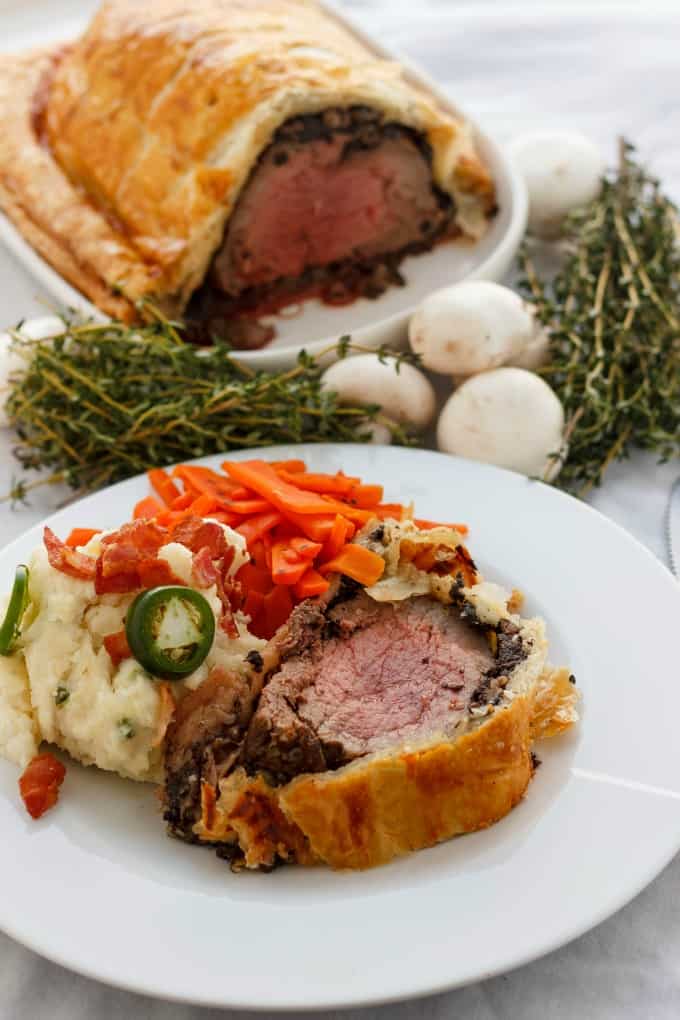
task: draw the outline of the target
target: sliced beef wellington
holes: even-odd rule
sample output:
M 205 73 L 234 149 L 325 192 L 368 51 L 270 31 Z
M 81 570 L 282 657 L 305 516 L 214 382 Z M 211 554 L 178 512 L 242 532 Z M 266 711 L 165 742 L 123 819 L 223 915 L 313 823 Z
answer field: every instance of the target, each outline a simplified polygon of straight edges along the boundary
M 251 717 L 241 720 L 239 747 L 230 741 L 226 768 L 214 770 L 214 749 L 223 747 L 223 721 L 219 710 L 206 730 L 187 725 L 194 708 L 185 701 L 183 719 L 172 732 L 166 787 L 166 815 L 175 834 L 220 846 L 220 853 L 247 867 L 270 867 L 282 859 L 363 869 L 392 857 L 489 824 L 506 814 L 522 796 L 533 773 L 532 739 L 568 727 L 574 719 L 575 693 L 567 671 L 546 667 L 546 644 L 542 620 L 524 620 L 510 613 L 496 586 L 476 581 L 465 588 L 461 574 L 415 571 L 403 555 L 412 550 L 414 534 L 402 525 L 386 525 L 379 543 L 395 573 L 367 591 L 345 578 L 322 598 L 302 603 L 253 665 Z M 177 781 L 177 763 L 191 762 L 191 784 Z M 196 718 L 206 719 L 196 691 Z M 451 563 L 440 556 L 434 566 Z M 402 552 L 393 554 L 398 539 Z
M 243 346 L 263 343 L 269 334 L 257 317 L 313 294 L 333 303 L 377 294 L 400 279 L 398 265 L 406 253 L 426 250 L 443 238 L 462 234 L 474 241 L 483 235 L 496 205 L 494 180 L 479 153 L 470 123 L 452 110 L 443 108 L 394 64 L 380 59 L 315 0 L 151 0 L 105 0 L 82 36 L 68 45 L 0 59 L 0 205 L 35 249 L 104 311 L 130 321 L 144 315 L 144 298 L 175 318 L 186 314 L 198 338 L 216 330 Z

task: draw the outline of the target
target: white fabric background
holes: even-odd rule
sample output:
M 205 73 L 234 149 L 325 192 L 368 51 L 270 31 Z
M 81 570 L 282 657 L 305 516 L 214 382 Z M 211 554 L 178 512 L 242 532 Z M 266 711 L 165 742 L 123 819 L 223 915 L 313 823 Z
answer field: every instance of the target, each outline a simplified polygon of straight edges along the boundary
M 470 5 L 440 0 L 345 0 L 347 8 L 370 30 L 421 63 L 450 90 L 456 101 L 501 140 L 523 129 L 542 126 L 579 128 L 599 140 L 613 159 L 616 134 L 624 132 L 665 180 L 676 199 L 680 199 L 680 10 L 677 0 L 659 4 L 509 4 L 487 0 Z M 479 1020 L 619 1020 L 676 1020 L 680 1015 L 680 859 L 676 859 L 646 891 L 617 915 L 572 944 L 510 974 L 448 994 L 404 1004 L 356 1011 L 357 1020 L 442 1020 L 453 1016 Z M 0 934 L 0 1020 L 129 1020 L 203 1020 L 250 1015 L 158 1002 L 105 987 L 45 962 Z M 680 471 L 679 464 L 659 466 L 649 457 L 638 455 L 612 469 L 603 488 L 593 496 L 592 504 L 630 531 L 664 560 L 663 513 L 671 482 Z M 45 311 L 35 283 L 0 250 L 0 321 L 7 324 Z M 30 507 L 13 510 L 0 504 L 0 546 L 40 520 L 57 502 L 57 493 L 41 491 L 33 497 Z M 6 492 L 13 473 L 10 436 L 0 430 L 0 493 Z M 225 919 L 225 953 L 232 933 Z

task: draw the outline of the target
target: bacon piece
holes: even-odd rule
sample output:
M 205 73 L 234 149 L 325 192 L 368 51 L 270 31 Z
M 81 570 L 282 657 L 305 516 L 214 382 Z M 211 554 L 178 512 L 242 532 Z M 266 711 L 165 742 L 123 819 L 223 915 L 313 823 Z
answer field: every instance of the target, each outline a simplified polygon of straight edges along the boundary
M 231 607 L 228 603 L 223 609 L 223 613 L 219 625 L 222 630 L 231 638 L 236 639 L 239 635 L 238 629 L 235 622 Z
M 220 574 L 212 558 L 210 551 L 207 547 L 203 547 L 199 551 L 194 553 L 192 564 L 193 577 L 196 583 L 199 588 L 209 588 L 217 584 L 220 579 Z
M 162 559 L 145 559 L 140 562 L 138 570 L 140 580 L 142 588 L 152 588 L 167 585 L 185 585 L 184 581 L 176 575 L 167 561 Z
M 96 562 L 94 558 L 69 547 L 54 534 L 49 527 L 45 527 L 43 535 L 44 544 L 46 548 L 50 565 L 55 569 L 69 576 L 82 580 L 94 580 L 96 570 Z
M 104 576 L 104 569 L 103 558 L 100 556 L 96 563 L 95 590 L 97 594 L 114 594 L 129 593 L 136 590 L 141 587 L 139 575 L 136 570 L 128 572 L 112 573 L 108 576 Z
M 182 544 L 193 552 L 198 552 L 204 547 L 208 549 L 213 560 L 221 559 L 226 555 L 228 547 L 223 528 L 218 522 L 205 521 L 198 517 L 192 516 L 186 518 L 175 526 L 172 535 L 172 540 Z
M 123 525 L 118 531 L 106 536 L 102 540 L 102 544 L 106 546 L 119 546 L 132 547 L 139 553 L 154 554 L 169 540 L 167 531 L 154 521 L 146 520 L 137 520 Z
M 132 652 L 129 646 L 125 630 L 104 636 L 103 644 L 111 659 L 114 667 L 118 667 L 122 661 L 132 657 Z
M 39 818 L 57 802 L 60 787 L 65 777 L 65 767 L 51 753 L 44 753 L 33 758 L 26 768 L 19 781 L 20 793 L 29 814 L 35 819 Z

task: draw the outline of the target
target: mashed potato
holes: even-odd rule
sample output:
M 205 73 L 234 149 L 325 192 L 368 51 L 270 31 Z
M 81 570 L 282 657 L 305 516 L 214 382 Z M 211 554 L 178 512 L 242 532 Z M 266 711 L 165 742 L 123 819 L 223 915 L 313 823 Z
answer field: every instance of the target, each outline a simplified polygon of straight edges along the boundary
M 125 659 L 116 669 L 103 644 L 104 636 L 122 631 L 127 610 L 137 593 L 96 595 L 93 582 L 75 579 L 51 567 L 45 547 L 37 548 L 30 562 L 30 600 L 19 648 L 10 657 L 0 657 L 0 754 L 22 766 L 36 753 L 42 740 L 57 744 L 79 760 L 136 780 L 160 780 L 163 751 L 158 740 L 163 713 L 159 685 L 134 658 Z M 187 689 L 196 688 L 216 666 L 229 670 L 241 668 L 246 654 L 266 643 L 248 633 L 246 617 L 235 614 L 239 637 L 231 638 L 218 627 L 212 649 L 201 667 L 188 677 L 171 685 L 174 698 L 179 701 Z M 188 584 L 192 583 L 192 553 L 183 546 L 172 542 L 160 549 L 159 557 L 167 560 L 176 576 Z M 237 551 L 230 573 L 234 573 L 249 559 L 242 536 L 225 527 L 228 539 Z M 215 586 L 202 590 L 218 621 L 222 610 Z M 81 550 L 94 557 L 99 556 L 101 536 L 97 536 Z

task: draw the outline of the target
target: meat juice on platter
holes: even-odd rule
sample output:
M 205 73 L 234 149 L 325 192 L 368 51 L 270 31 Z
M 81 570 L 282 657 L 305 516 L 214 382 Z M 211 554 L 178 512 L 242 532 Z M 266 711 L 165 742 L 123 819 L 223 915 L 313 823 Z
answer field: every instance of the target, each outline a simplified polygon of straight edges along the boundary
M 466 119 L 441 108 L 426 90 L 411 83 L 395 63 L 380 60 L 325 8 L 298 0 L 244 4 L 212 0 L 188 10 L 180 0 L 165 0 L 149 9 L 133 0 L 111 0 L 100 8 L 82 37 L 71 44 L 0 60 L 0 109 L 5 127 L 0 148 L 0 205 L 33 248 L 101 310 L 129 323 L 144 314 L 145 301 L 172 318 L 186 315 L 190 336 L 223 335 L 237 346 L 259 347 L 272 336 L 260 317 L 312 296 L 334 304 L 378 295 L 402 280 L 398 266 L 406 255 L 427 251 L 446 238 L 481 239 L 496 208 L 495 185 Z M 139 80 L 147 82 L 143 102 L 139 98 Z
M 533 741 L 568 729 L 576 719 L 577 693 L 568 669 L 549 665 L 544 621 L 520 617 L 521 596 L 482 578 L 462 539 L 467 527 L 414 519 L 409 507 L 383 501 L 382 487 L 342 474 L 310 473 L 304 463 L 249 461 L 224 463 L 225 474 L 190 465 L 149 473 L 157 493 L 136 505 L 133 521 L 112 532 L 78 528 L 64 542 L 49 529 L 28 567 L 19 568 L 0 634 L 0 705 L 5 723 L 0 751 L 25 769 L 21 790 L 28 810 L 36 817 L 55 805 L 62 766 L 38 754 L 43 739 L 62 747 L 74 758 L 135 780 L 160 782 L 165 819 L 172 836 L 214 848 L 236 868 L 265 869 L 284 863 L 362 869 L 490 824 L 504 816 L 525 794 L 534 770 Z

